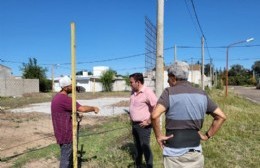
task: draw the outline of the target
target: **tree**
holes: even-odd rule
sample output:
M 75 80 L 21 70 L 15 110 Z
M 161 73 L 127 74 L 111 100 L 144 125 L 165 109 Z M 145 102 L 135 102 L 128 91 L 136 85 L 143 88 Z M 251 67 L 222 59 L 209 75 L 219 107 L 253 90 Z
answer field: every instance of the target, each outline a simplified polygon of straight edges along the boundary
M 251 79 L 251 71 L 247 69 L 245 69 L 242 65 L 236 64 L 237 65 L 232 65 L 230 69 L 228 74 L 229 76 L 229 84 L 232 85 L 243 85 L 252 84 Z
M 211 64 L 205 64 L 204 69 L 204 73 L 206 76 L 210 76 L 210 72 Z
M 105 71 L 100 78 L 100 82 L 101 82 L 103 86 L 105 91 L 107 92 L 111 92 L 112 90 L 112 86 L 115 74 L 115 71 L 111 69 L 110 69 L 106 71 Z
M 22 77 L 25 79 L 39 79 L 39 87 L 41 92 L 45 92 L 51 90 L 51 81 L 46 78 L 46 76 L 47 68 L 44 68 L 38 65 L 37 64 L 37 59 L 35 58 L 29 58 L 29 62 L 27 63 L 23 63 L 21 68 L 20 69 L 23 73 L 22 72 Z
M 255 71 L 256 74 L 259 74 L 260 77 L 260 61 L 256 61 L 252 66 L 252 70 Z

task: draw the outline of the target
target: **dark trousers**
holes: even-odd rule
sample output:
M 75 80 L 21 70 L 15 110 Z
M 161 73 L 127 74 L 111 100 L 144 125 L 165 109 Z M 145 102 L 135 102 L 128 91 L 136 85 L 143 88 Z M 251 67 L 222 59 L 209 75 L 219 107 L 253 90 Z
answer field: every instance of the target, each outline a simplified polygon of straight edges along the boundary
M 60 162 L 60 168 L 72 168 L 73 164 L 71 163 L 73 163 L 72 159 L 73 161 L 72 157 L 73 159 L 72 150 L 72 143 L 68 144 L 60 144 L 61 153 Z
M 134 156 L 136 168 L 141 167 L 142 163 L 142 155 L 144 154 L 145 159 L 147 168 L 152 168 L 153 166 L 153 155 L 150 146 L 150 142 L 151 128 L 153 127 L 149 126 L 148 126 L 144 128 L 140 127 L 139 124 L 137 124 L 133 123 L 132 128 L 132 133 L 134 138 L 135 150 L 135 156 Z

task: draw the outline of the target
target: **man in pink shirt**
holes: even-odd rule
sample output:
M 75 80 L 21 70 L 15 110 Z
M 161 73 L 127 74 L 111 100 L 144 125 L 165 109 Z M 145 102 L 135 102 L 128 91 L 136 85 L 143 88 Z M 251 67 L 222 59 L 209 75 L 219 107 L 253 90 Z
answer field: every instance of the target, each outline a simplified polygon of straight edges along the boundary
M 130 81 L 130 85 L 132 89 L 132 91 L 130 99 L 130 116 L 132 123 L 132 132 L 136 149 L 134 158 L 135 160 L 135 164 L 136 168 L 137 168 L 141 167 L 142 163 L 142 155 L 144 154 L 145 159 L 147 168 L 152 168 L 153 166 L 153 155 L 150 146 L 151 125 L 151 113 L 156 105 L 157 101 L 157 98 L 152 90 L 144 85 L 144 79 L 142 74 L 140 73 L 134 73 L 129 76 Z

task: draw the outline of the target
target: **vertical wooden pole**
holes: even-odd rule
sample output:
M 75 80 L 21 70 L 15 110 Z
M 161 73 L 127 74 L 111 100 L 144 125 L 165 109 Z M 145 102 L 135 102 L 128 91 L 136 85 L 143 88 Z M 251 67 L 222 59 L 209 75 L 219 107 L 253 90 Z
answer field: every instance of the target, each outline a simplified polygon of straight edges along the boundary
M 77 118 L 76 99 L 76 80 L 75 76 L 76 74 L 75 72 L 76 66 L 75 62 L 76 58 L 76 52 L 75 35 L 75 24 L 73 21 L 71 24 L 71 67 L 72 85 L 72 123 L 73 141 L 73 167 L 76 168 L 78 167 L 77 149 L 77 121 L 76 116 Z

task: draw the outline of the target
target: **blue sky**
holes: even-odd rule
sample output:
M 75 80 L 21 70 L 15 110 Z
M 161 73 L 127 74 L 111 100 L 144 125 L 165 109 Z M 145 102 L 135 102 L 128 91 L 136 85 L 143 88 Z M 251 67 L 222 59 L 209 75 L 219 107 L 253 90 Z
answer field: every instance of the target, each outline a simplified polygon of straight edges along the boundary
M 23 62 L 27 63 L 29 58 L 36 58 L 39 65 L 48 69 L 47 76 L 51 77 L 51 66 L 56 65 L 54 70 L 55 76 L 65 75 L 71 73 L 70 64 L 71 57 L 70 52 L 70 23 L 75 21 L 76 29 L 76 53 L 77 71 L 84 70 L 92 71 L 93 66 L 108 66 L 119 73 L 123 75 L 135 72 L 143 72 L 145 69 L 145 26 L 144 19 L 146 15 L 156 26 L 157 0 L 43 0 L 1 0 L 0 5 L 0 54 L 1 64 L 12 68 L 13 74 L 17 76 L 22 74 L 20 68 Z M 254 62 L 260 59 L 260 13 L 259 8 L 260 4 L 260 0 L 220 0 L 216 1 L 202 0 L 193 0 L 197 14 L 199 22 L 207 42 L 205 50 L 205 63 L 209 63 L 211 57 L 216 68 L 224 68 L 226 63 L 226 51 L 225 46 L 252 37 L 256 40 L 252 42 L 240 44 L 234 47 L 229 50 L 229 65 L 240 64 L 246 68 L 250 69 Z M 177 45 L 177 59 L 193 63 L 201 60 L 201 51 L 200 47 L 202 34 L 196 20 L 192 6 L 191 0 L 166 0 L 164 11 L 164 48 L 169 48 L 163 52 L 166 65 L 173 62 L 174 45 Z M 109 59 L 116 59 L 113 61 L 104 61 Z M 124 59 L 117 59 L 117 58 L 129 57 Z

